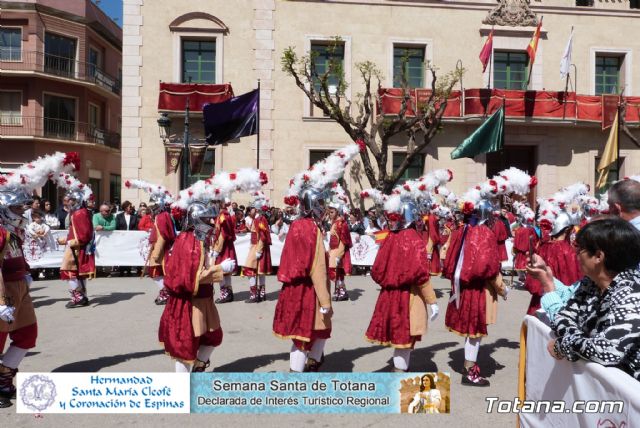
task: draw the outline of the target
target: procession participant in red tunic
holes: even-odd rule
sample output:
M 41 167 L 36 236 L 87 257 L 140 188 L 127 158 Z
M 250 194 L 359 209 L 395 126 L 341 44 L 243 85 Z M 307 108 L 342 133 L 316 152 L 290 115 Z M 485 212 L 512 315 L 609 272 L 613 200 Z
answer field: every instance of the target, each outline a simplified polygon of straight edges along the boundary
M 534 250 L 537 246 L 538 240 L 538 236 L 533 226 L 535 215 L 533 211 L 527 206 L 520 202 L 514 202 L 514 208 L 516 211 L 519 225 L 514 232 L 513 249 L 514 259 L 513 268 L 520 273 L 526 271 L 527 260 L 530 250 L 530 238 L 533 240 Z
M 215 220 L 215 226 L 213 232 L 212 243 L 213 254 L 217 264 L 227 259 L 233 259 L 237 264 L 237 257 L 234 243 L 236 239 L 235 230 L 235 221 L 232 215 L 228 212 L 227 208 L 223 206 Z M 234 271 L 225 274 L 220 282 L 220 296 L 215 302 L 221 304 L 224 303 L 233 302 L 234 296 L 232 285 L 232 275 L 238 272 Z
M 18 367 L 29 350 L 35 347 L 38 332 L 36 316 L 29 290 L 31 282 L 30 268 L 23 253 L 24 228 L 28 224 L 24 214 L 26 205 L 31 204 L 33 191 L 45 185 L 50 175 L 69 172 L 79 167 L 79 159 L 77 153 L 63 153 L 57 152 L 21 166 L 8 175 L 0 175 L 0 354 L 3 354 L 0 366 L 0 409 L 11 406 L 16 393 L 13 381 L 18 371 Z M 3 352 L 8 337 L 10 342 L 7 350 Z
M 337 182 L 331 189 L 332 197 L 329 206 L 328 212 L 331 225 L 329 232 L 329 249 L 328 253 L 329 273 L 329 279 L 335 283 L 332 301 L 345 301 L 349 299 L 345 283 L 345 276 L 350 275 L 352 270 L 350 250 L 353 245 L 352 242 L 348 224 L 344 217 L 347 210 L 348 199 L 344 190 Z
M 164 285 L 164 268 L 163 266 L 166 253 L 168 252 L 176 238 L 175 224 L 169 212 L 170 205 L 173 201 L 173 197 L 165 187 L 140 180 L 126 180 L 125 187 L 133 189 L 141 189 L 150 194 L 150 205 L 153 215 L 153 226 L 150 233 L 149 242 L 151 246 L 149 254 L 145 264 L 145 272 L 154 282 L 157 286 L 159 291 L 158 295 L 155 300 L 155 305 L 163 305 L 167 303 L 168 293 Z
M 59 245 L 66 245 L 60 270 L 60 278 L 68 282 L 71 300 L 66 304 L 66 308 L 74 308 L 88 306 L 89 302 L 86 285 L 87 280 L 95 278 L 95 238 L 91 214 L 86 207 L 86 202 L 93 199 L 93 193 L 91 189 L 71 175 L 65 174 L 59 174 L 52 178 L 58 186 L 67 189 L 66 197 L 70 200 L 68 205 L 70 221 L 67 237 L 58 239 Z
M 487 325 L 495 323 L 497 316 L 497 296 L 501 296 L 506 300 L 509 289 L 503 283 L 500 271 L 501 266 L 498 248 L 498 242 L 491 228 L 491 222 L 496 220 L 494 214 L 496 207 L 492 204 L 491 199 L 501 195 L 513 193 L 525 195 L 536 182 L 535 178 L 515 168 L 510 168 L 497 176 L 466 192 L 459 200 L 459 207 L 464 216 L 465 225 L 453 232 L 444 270 L 445 277 L 451 280 L 452 289 L 444 323 L 449 330 L 465 338 L 465 357 L 462 384 L 473 386 L 489 386 L 489 381 L 481 376 L 479 367 L 476 363 L 481 339 L 488 334 Z
M 265 291 L 266 275 L 271 274 L 272 268 L 270 247 L 271 245 L 271 236 L 268 221 L 264 213 L 268 211 L 269 207 L 268 200 L 262 191 L 257 191 L 253 196 L 255 198 L 248 216 L 253 219 L 250 227 L 251 239 L 251 244 L 243 270 L 243 274 L 249 278 L 250 292 L 250 296 L 246 303 L 256 303 L 266 300 L 266 289 Z
M 393 360 L 395 371 L 407 371 L 409 367 L 410 355 L 415 345 L 427 331 L 427 304 L 431 310 L 431 321 L 435 320 L 439 312 L 436 297 L 430 281 L 429 265 L 427 262 L 427 248 L 415 228 L 416 219 L 428 212 L 431 208 L 430 192 L 435 186 L 449 182 L 450 173 L 446 170 L 436 170 L 417 180 L 408 182 L 395 188 L 392 195 L 384 200 L 384 208 L 390 228 L 390 233 L 381 245 L 371 270 L 371 277 L 381 288 L 369 326 L 365 334 L 367 341 L 394 348 Z
M 222 172 L 209 179 L 197 182 L 189 188 L 182 191 L 174 205 L 185 211 L 182 231 L 176 239 L 166 258 L 164 283 L 169 293 L 169 297 L 160 321 L 158 336 L 167 354 L 176 360 L 176 372 L 202 372 L 210 365 L 209 359 L 214 349 L 222 343 L 223 333 L 219 315 L 213 300 L 214 289 L 212 283 L 221 281 L 224 274 L 232 272 L 235 268 L 235 260 L 228 258 L 217 264 L 209 239 L 217 206 L 214 202 L 228 196 L 235 190 L 251 191 L 255 190 L 248 178 L 262 177 L 262 173 L 256 170 L 243 170 L 230 174 Z
M 314 164 L 309 170 L 299 173 L 291 180 L 288 194 L 285 198 L 285 204 L 289 206 L 297 206 L 300 218 L 291 223 L 284 245 L 278 272 L 278 280 L 283 283 L 275 310 L 273 325 L 273 334 L 283 339 L 291 339 L 293 343 L 290 354 L 290 372 L 318 371 L 322 363 L 325 343 L 331 334 L 331 320 L 332 312 L 326 255 L 321 232 L 318 226 L 325 213 L 325 200 L 328 199 L 329 188 L 342 177 L 348 162 L 364 149 L 364 142 L 347 146 L 334 152 L 325 159 Z
M 572 216 L 564 208 L 589 191 L 588 186 L 582 183 L 577 183 L 561 190 L 548 199 L 540 200 L 540 205 L 538 213 L 538 223 L 543 233 L 543 238 L 538 246 L 537 253 L 551 269 L 555 278 L 568 286 L 580 279 L 584 276 L 581 270 L 580 263 L 570 240 L 574 227 L 579 220 L 579 216 Z M 534 278 L 527 276 L 525 287 L 532 295 L 527 314 L 534 314 L 541 306 L 540 300 L 544 292 L 542 285 Z

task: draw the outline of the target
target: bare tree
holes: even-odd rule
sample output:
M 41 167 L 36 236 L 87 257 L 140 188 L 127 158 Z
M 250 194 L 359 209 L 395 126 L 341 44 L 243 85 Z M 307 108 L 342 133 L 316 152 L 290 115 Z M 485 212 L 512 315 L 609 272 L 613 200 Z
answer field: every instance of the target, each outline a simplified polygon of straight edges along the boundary
M 628 105 L 627 100 L 623 98 L 620 107 L 620 127 L 622 132 L 633 142 L 636 147 L 640 148 L 640 138 L 633 135 L 630 129 L 625 120 L 626 112 Z
M 401 74 L 402 100 L 399 111 L 393 115 L 384 115 L 375 107 L 381 105 L 380 93 L 382 73 L 375 63 L 368 61 L 356 63 L 356 69 L 364 85 L 364 92 L 356 94 L 354 101 L 345 97 L 348 85 L 345 79 L 342 58 L 334 54 L 342 45 L 341 39 L 336 37 L 327 45 L 328 60 L 324 72 L 318 73 L 316 61 L 318 55 L 312 51 L 309 55 L 299 57 L 292 46 L 283 51 L 281 62 L 283 71 L 294 78 L 296 84 L 304 93 L 313 105 L 323 112 L 325 116 L 335 121 L 349 136 L 353 141 L 362 140 L 368 149 L 360 153 L 364 172 L 371 186 L 388 193 L 402 176 L 406 170 L 431 142 L 442 126 L 442 117 L 447 105 L 447 100 L 454 86 L 462 77 L 465 69 L 459 68 L 440 77 L 436 75 L 437 69 L 427 62 L 426 66 L 431 78 L 431 86 L 428 98 L 424 103 L 417 103 L 417 97 L 412 97 L 408 82 L 406 68 L 408 57 L 402 59 Z M 407 138 L 406 155 L 399 167 L 389 174 L 387 168 L 389 145 L 393 137 L 404 134 Z M 372 162 L 376 164 L 376 172 Z

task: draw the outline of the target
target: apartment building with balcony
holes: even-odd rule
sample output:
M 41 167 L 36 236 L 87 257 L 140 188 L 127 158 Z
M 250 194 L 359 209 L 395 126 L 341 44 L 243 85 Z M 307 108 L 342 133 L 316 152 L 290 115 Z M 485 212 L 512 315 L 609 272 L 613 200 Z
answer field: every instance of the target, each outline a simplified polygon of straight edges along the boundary
M 1 0 L 0 8 L 0 171 L 7 172 L 22 163 L 55 151 L 79 151 L 82 165 L 78 178 L 91 186 L 97 201 L 110 200 L 120 197 L 120 179 L 122 29 L 89 0 L 27 0 L 23 1 Z M 42 189 L 43 196 L 55 202 L 61 197 L 51 183 Z
M 236 95 L 255 89 L 260 78 L 260 149 L 254 137 L 212 148 L 206 164 L 207 171 L 232 170 L 244 166 L 255 166 L 256 157 L 260 157 L 260 167 L 270 174 L 271 197 L 278 205 L 292 175 L 350 141 L 343 129 L 312 106 L 293 80 L 281 70 L 280 59 L 286 47 L 293 46 L 299 56 L 315 51 L 318 73 L 334 54 L 343 64 L 348 87 L 345 96 L 353 99 L 364 89 L 355 64 L 370 59 L 382 69 L 384 96 L 393 98 L 393 88 L 398 86 L 402 58 L 409 58 L 406 66 L 410 85 L 416 89 L 432 87 L 426 63 L 436 65 L 439 77 L 461 65 L 467 72 L 456 87 L 445 116 L 443 129 L 404 175 L 410 179 L 436 167 L 454 170 L 452 188 L 457 194 L 504 167 L 514 165 L 539 176 L 538 196 L 549 194 L 580 179 L 593 187 L 597 178 L 596 167 L 609 133 L 601 129 L 601 94 L 621 94 L 628 97 L 628 124 L 638 136 L 640 96 L 640 3 L 635 0 L 590 0 L 473 0 L 237 0 L 193 0 L 185 3 L 166 0 L 124 0 L 123 177 L 149 179 L 177 191 L 179 173 L 165 176 L 162 143 L 157 130 L 159 82 L 231 84 Z M 507 101 L 505 149 L 500 153 L 477 156 L 473 159 L 450 160 L 450 152 L 483 122 L 485 106 L 499 104 L 503 98 Z M 610 174 L 610 178 L 640 173 L 640 150 L 621 136 L 621 171 Z M 346 176 L 347 186 L 357 204 L 359 190 L 369 185 L 356 160 Z M 560 77 L 560 62 L 572 28 L 574 33 L 570 84 Z M 403 160 L 408 140 L 395 137 L 389 148 L 387 169 L 395 168 Z M 494 32 L 492 62 L 484 72 L 478 56 L 492 28 Z M 530 67 L 526 49 L 541 18 L 543 22 L 535 63 Z M 181 135 L 181 114 L 173 112 L 174 134 Z M 340 48 L 329 51 L 326 46 L 335 35 L 341 38 Z M 197 112 L 190 131 L 198 137 L 198 120 Z M 130 190 L 126 198 L 145 197 Z

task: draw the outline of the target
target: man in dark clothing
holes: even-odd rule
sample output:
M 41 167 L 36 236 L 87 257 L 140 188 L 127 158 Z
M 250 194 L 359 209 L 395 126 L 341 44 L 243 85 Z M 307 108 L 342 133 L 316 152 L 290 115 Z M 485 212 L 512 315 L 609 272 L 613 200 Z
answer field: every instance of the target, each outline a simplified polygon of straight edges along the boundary
M 65 196 L 62 201 L 62 203 L 57 209 L 55 213 L 55 214 L 58 219 L 60 223 L 60 229 L 67 229 L 68 227 L 68 222 L 66 222 L 67 217 L 69 214 L 67 206 L 69 201 L 69 198 Z
M 116 215 L 116 230 L 120 230 L 137 231 L 138 227 L 139 218 L 134 212 L 134 208 L 130 201 L 125 201 L 122 205 L 122 212 Z M 125 267 L 120 267 L 119 272 L 122 277 L 126 270 L 129 275 L 129 270 Z

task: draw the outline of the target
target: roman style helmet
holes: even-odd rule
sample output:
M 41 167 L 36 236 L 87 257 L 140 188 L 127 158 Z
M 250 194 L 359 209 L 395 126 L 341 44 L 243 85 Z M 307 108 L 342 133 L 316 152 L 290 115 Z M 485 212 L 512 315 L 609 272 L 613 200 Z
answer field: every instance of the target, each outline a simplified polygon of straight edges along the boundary
M 568 227 L 579 224 L 582 213 L 580 205 L 580 199 L 587 195 L 590 189 L 588 185 L 579 182 L 564 188 L 553 194 L 551 198 L 543 199 L 538 199 L 539 208 L 538 213 L 538 222 L 540 226 L 550 231 L 550 236 L 555 236 L 566 230 Z
M 220 172 L 205 180 L 200 180 L 188 188 L 181 191 L 173 205 L 182 212 L 183 224 L 183 230 L 194 230 L 198 240 L 204 240 L 209 232 L 213 227 L 213 219 L 219 214 L 219 203 L 230 197 L 233 192 L 237 191 L 249 193 L 259 191 L 260 187 L 268 182 L 267 176 L 264 172 L 249 168 L 239 169 L 236 173 Z
M 297 208 L 299 217 L 313 217 L 318 220 L 323 216 L 325 208 L 325 201 L 331 197 L 331 190 L 334 184 L 343 177 L 347 165 L 359 152 L 365 149 L 364 142 L 360 141 L 356 144 L 351 144 L 333 152 L 326 158 L 317 162 L 308 169 L 297 174 L 290 180 L 288 192 L 284 199 L 285 204 Z

